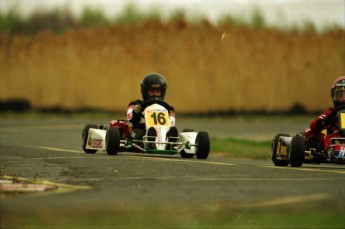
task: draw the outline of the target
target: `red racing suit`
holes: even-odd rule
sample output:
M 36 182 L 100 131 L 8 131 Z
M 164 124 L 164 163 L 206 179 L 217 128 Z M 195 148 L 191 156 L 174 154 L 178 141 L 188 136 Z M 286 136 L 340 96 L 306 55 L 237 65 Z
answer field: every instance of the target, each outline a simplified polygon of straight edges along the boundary
M 338 121 L 339 120 L 335 119 L 329 124 L 325 124 L 324 122 L 325 118 L 331 114 L 334 110 L 334 108 L 330 108 L 325 111 L 319 116 L 310 123 L 310 127 L 305 130 L 305 136 L 307 140 L 307 144 L 311 144 L 311 147 L 320 148 L 318 149 L 322 150 L 328 147 L 330 142 L 330 139 L 334 137 L 340 137 L 340 135 L 338 129 Z M 310 143 L 314 140 L 317 142 L 316 144 Z M 327 132 L 323 132 L 323 130 L 327 130 Z

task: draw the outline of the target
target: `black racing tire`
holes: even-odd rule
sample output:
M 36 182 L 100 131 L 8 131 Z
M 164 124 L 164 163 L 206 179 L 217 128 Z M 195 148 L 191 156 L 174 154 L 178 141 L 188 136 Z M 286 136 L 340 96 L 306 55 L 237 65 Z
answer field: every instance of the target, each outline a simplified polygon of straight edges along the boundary
M 203 131 L 201 131 L 197 134 L 196 138 L 196 142 L 197 146 L 196 153 L 195 153 L 197 158 L 200 159 L 207 159 L 208 155 L 209 157 L 210 147 L 210 141 L 208 133 Z
M 117 155 L 118 152 L 120 147 L 120 133 L 119 129 L 114 127 L 110 127 L 106 134 L 105 144 L 106 148 L 106 151 L 108 155 Z
M 87 137 L 88 139 L 88 133 L 90 128 L 94 128 L 96 129 L 99 127 L 95 124 L 87 124 L 84 128 L 82 132 L 82 148 L 85 153 L 92 154 L 94 154 L 98 151 L 96 150 L 90 149 L 86 149 L 86 145 L 88 140 Z
M 304 161 L 305 149 L 305 140 L 303 136 L 294 136 L 291 141 L 290 160 L 290 165 L 293 167 L 301 167 Z
M 272 142 L 271 148 L 272 150 L 272 160 L 275 166 L 286 166 L 290 164 L 289 160 L 277 160 L 276 158 L 276 154 L 277 148 L 279 137 L 283 136 L 285 137 L 289 137 L 289 135 L 287 134 L 277 134 L 274 138 Z

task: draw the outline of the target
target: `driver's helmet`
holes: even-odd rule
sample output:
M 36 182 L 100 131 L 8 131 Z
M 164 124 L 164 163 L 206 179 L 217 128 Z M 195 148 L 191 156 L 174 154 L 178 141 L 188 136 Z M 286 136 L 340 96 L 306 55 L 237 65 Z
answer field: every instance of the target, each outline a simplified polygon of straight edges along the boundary
M 155 73 L 151 73 L 147 75 L 146 75 L 142 81 L 141 84 L 141 90 L 142 96 L 144 100 L 155 99 L 165 100 L 164 99 L 165 95 L 167 86 L 166 79 L 161 74 Z M 148 94 L 149 89 L 160 89 L 161 93 L 161 96 L 159 97 L 150 97 Z
M 345 105 L 345 102 L 343 101 L 339 101 L 339 93 L 343 91 L 345 91 L 345 76 L 343 76 L 338 78 L 337 78 L 332 85 L 331 90 L 331 97 L 333 101 L 335 107 L 337 107 L 341 105 Z

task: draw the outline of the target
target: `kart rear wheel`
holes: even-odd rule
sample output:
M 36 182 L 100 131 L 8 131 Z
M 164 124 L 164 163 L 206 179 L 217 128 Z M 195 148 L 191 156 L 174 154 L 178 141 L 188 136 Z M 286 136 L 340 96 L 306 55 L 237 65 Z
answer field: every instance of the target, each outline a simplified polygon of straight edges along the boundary
M 271 145 L 272 153 L 272 160 L 275 166 L 286 166 L 290 163 L 289 162 L 288 160 L 280 160 L 276 159 L 277 149 L 279 137 L 283 136 L 285 137 L 289 137 L 289 135 L 287 134 L 277 134 L 274 138 L 272 142 L 272 147 Z
M 210 151 L 210 141 L 209 136 L 207 132 L 202 131 L 198 133 L 196 137 L 196 145 L 197 143 L 196 149 L 196 153 L 195 153 L 197 158 L 200 159 L 207 159 L 208 156 Z
M 90 128 L 94 128 L 96 129 L 99 127 L 95 124 L 87 124 L 84 128 L 82 132 L 82 148 L 84 152 L 89 154 L 93 154 L 97 152 L 97 150 L 90 149 L 86 149 L 87 140 L 89 131 Z
M 106 134 L 105 145 L 106 143 L 106 151 L 108 155 L 117 155 L 118 152 L 120 147 L 120 133 L 119 129 L 114 127 L 110 127 Z
M 290 160 L 290 165 L 293 167 L 301 167 L 304 161 L 305 148 L 305 144 L 304 137 L 300 136 L 294 136 L 291 141 Z

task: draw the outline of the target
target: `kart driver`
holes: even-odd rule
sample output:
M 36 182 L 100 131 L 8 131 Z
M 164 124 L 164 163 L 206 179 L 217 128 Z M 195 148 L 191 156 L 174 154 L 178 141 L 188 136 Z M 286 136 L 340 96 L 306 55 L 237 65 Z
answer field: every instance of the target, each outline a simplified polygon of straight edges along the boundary
M 333 111 L 339 107 L 345 105 L 345 75 L 336 79 L 332 85 L 331 90 L 331 97 L 333 101 L 334 107 L 328 109 L 310 123 L 310 128 L 305 129 L 305 134 L 307 141 L 307 148 L 313 148 L 317 149 L 322 150 L 328 147 L 330 138 L 339 137 L 341 136 L 338 132 L 338 120 Z M 325 128 L 327 131 L 327 133 L 324 132 Z
M 160 100 L 164 100 L 166 92 L 167 86 L 166 79 L 161 74 L 155 73 L 150 73 L 144 77 L 141 83 L 141 88 L 142 100 L 136 100 L 129 103 L 127 111 L 127 119 L 130 137 L 136 139 L 140 139 L 146 134 L 145 127 L 145 121 L 142 109 L 140 105 L 143 101 L 154 99 Z M 175 113 L 174 108 L 170 105 L 169 113 L 170 125 L 172 126 L 169 131 L 171 136 L 177 137 L 178 134 L 175 125 Z M 156 136 L 156 130 L 153 128 L 148 130 L 147 135 L 152 136 Z

